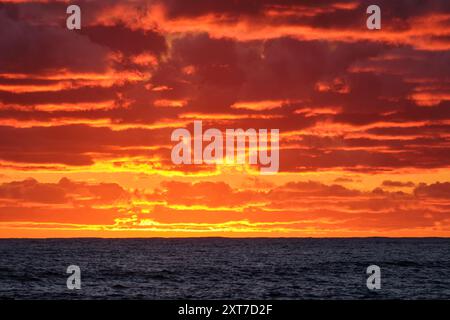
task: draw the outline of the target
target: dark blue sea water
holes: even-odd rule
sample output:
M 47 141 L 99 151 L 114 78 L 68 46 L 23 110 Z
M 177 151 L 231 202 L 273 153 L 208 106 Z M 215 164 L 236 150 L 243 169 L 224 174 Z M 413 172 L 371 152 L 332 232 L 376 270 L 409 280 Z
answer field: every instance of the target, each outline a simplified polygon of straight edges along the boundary
M 382 238 L 362 239 L 204 239 L 92 239 L 0 240 L 0 299 L 7 299 L 393 299 L 450 299 L 450 239 L 386 239 Z M 374 263 L 381 268 L 381 290 L 371 291 L 366 288 L 366 268 Z M 81 269 L 82 290 L 68 291 L 66 268 L 70 265 L 78 265 Z

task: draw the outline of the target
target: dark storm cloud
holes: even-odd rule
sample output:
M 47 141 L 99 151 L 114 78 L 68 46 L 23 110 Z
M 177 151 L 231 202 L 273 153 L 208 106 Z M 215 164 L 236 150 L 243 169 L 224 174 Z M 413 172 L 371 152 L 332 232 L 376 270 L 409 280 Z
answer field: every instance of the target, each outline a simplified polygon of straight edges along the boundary
M 94 43 L 74 32 L 67 32 L 67 30 L 51 27 L 29 25 L 25 22 L 10 19 L 4 12 L 0 10 L 0 68 L 1 72 L 15 73 L 25 73 L 27 74 L 49 72 L 62 69 L 73 70 L 80 72 L 98 72 L 105 71 L 106 65 L 108 50 L 99 45 Z
M 119 25 L 109 26 L 89 26 L 82 29 L 81 33 L 86 35 L 94 42 L 106 46 L 112 50 L 121 52 L 128 55 L 135 55 L 143 53 L 152 53 L 158 55 L 164 53 L 167 49 L 165 38 L 160 34 L 154 31 L 148 30 L 147 31 L 141 30 L 132 30 L 120 24 Z

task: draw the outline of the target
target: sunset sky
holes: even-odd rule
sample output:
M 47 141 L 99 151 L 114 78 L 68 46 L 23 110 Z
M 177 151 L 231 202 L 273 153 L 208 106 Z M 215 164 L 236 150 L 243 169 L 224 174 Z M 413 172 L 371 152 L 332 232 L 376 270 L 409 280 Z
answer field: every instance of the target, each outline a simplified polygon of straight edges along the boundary
M 0 237 L 197 237 L 201 236 L 264 237 L 450 236 L 450 0 L 381 0 L 374 1 L 342 0 L 193 0 L 50 1 L 0 1 Z M 280 129 L 280 170 L 276 175 L 261 176 L 257 167 L 246 165 L 174 165 L 171 160 L 171 134 L 177 127 L 192 130 L 193 120 L 202 120 L 204 128 Z M 82 30 L 66 29 L 67 5 L 79 4 L 82 15 Z M 382 30 L 368 30 L 366 8 L 373 3 L 381 7 Z

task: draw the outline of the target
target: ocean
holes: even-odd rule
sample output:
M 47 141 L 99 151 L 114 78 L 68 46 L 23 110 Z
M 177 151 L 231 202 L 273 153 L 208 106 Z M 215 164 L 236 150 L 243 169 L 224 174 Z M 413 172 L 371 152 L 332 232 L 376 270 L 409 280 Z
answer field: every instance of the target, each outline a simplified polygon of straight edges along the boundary
M 0 299 L 450 299 L 450 239 L 431 238 L 415 239 L 368 238 L 340 239 L 244 239 L 200 238 L 196 239 L 16 239 L 0 240 Z M 366 285 L 366 268 L 371 265 L 378 265 L 381 270 L 381 289 L 369 290 Z M 69 276 L 66 272 L 69 265 L 79 266 L 81 271 L 81 290 L 69 290 L 65 284 Z

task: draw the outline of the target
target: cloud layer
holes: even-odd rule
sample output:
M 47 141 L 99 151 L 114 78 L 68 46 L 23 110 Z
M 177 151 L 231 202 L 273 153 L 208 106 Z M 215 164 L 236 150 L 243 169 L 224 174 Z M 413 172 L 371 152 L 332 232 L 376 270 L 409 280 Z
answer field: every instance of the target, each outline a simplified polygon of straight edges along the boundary
M 65 27 L 67 1 L 19 1 L 0 1 L 0 136 L 0 183 L 0 236 L 78 235 L 171 236 L 202 235 L 263 236 L 449 236 L 450 72 L 450 5 L 448 1 L 378 1 L 382 11 L 382 30 L 370 31 L 366 27 L 368 1 L 332 0 L 308 1 L 283 0 L 237 1 L 182 0 L 126 1 L 81 1 L 82 30 L 69 32 Z M 203 120 L 205 128 L 280 128 L 280 173 L 271 179 L 258 177 L 256 168 L 245 166 L 175 166 L 170 159 L 170 134 L 174 128 L 192 128 L 193 120 Z

